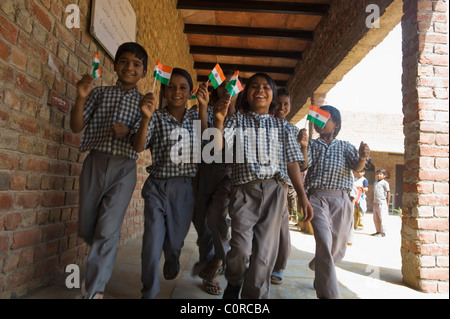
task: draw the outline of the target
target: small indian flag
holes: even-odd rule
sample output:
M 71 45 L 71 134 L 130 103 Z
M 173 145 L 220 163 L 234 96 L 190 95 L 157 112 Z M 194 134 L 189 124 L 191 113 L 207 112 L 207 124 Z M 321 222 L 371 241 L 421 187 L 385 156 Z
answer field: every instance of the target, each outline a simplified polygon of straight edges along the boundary
M 95 54 L 93 65 L 93 77 L 94 79 L 99 78 L 102 76 L 102 70 L 100 64 L 100 58 L 98 54 Z
M 220 86 L 220 85 L 226 78 L 218 62 L 208 77 L 209 79 L 213 85 L 214 89 L 215 89 Z
M 239 79 L 238 80 L 239 72 L 237 70 L 230 80 L 226 87 L 227 91 L 230 93 L 231 97 L 232 97 L 242 91 L 243 91 L 243 87 Z
M 193 91 L 193 95 L 189 98 L 192 100 L 197 98 L 197 93 L 198 89 L 196 89 Z
M 309 114 L 308 115 L 307 120 L 317 125 L 322 128 L 326 125 L 327 122 L 331 115 L 327 112 L 314 105 L 311 105 L 309 110 Z
M 168 66 L 162 65 L 159 60 L 156 63 L 153 76 L 163 84 L 166 85 L 168 85 L 170 80 L 173 68 Z

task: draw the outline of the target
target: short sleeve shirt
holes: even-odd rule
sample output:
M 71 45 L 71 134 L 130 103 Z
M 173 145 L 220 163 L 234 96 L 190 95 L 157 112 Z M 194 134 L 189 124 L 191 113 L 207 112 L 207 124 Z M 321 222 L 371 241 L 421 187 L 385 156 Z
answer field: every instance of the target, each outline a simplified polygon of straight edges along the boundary
M 126 92 L 119 80 L 116 86 L 100 87 L 94 88 L 88 97 L 84 107 L 83 118 L 86 125 L 80 146 L 80 152 L 95 150 L 136 160 L 138 156 L 129 142 L 128 137 L 121 138 L 117 138 L 112 131 L 112 127 L 114 123 L 123 123 L 131 128 L 141 119 L 141 112 L 139 106 L 143 96 L 136 87 Z
M 373 202 L 376 203 L 382 203 L 386 202 L 387 198 L 387 192 L 391 192 L 390 191 L 389 183 L 385 180 L 383 178 L 383 180 L 375 182 L 374 185 L 374 197 Z
M 297 131 L 293 129 L 289 122 L 273 117 L 268 114 L 261 115 L 254 112 L 239 113 L 239 112 L 225 119 L 224 128 L 225 150 L 227 154 L 233 154 L 233 161 L 231 179 L 232 184 L 236 185 L 243 184 L 256 180 L 262 180 L 275 178 L 282 183 L 288 183 L 289 179 L 287 171 L 287 163 L 304 161 L 297 139 Z

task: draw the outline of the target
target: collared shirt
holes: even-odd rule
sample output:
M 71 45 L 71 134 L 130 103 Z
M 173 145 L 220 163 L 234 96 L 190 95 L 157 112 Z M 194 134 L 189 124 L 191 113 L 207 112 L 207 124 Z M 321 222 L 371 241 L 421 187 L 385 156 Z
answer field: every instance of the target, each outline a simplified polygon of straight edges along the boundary
M 186 110 L 181 124 L 165 109 L 155 111 L 150 120 L 147 133 L 146 149 L 150 148 L 152 159 L 152 165 L 148 166 L 146 170 L 152 178 L 195 177 L 200 159 L 201 154 L 200 141 L 200 136 L 201 128 L 200 121 L 196 121 L 197 127 L 194 129 L 194 120 L 198 120 L 198 111 Z M 139 127 L 139 122 L 132 131 L 132 136 L 136 133 Z
M 118 80 L 116 86 L 104 86 L 94 88 L 90 94 L 84 106 L 83 116 L 86 126 L 80 146 L 80 152 L 95 150 L 136 160 L 138 156 L 129 142 L 128 137 L 122 138 L 116 138 L 112 130 L 113 123 L 123 123 L 132 128 L 141 118 L 141 112 L 139 106 L 143 96 L 139 91 L 137 87 L 127 92 L 124 89 L 121 82 Z
M 268 114 L 261 115 L 254 112 L 250 112 L 242 113 L 239 112 L 226 119 L 224 126 L 225 149 L 227 153 L 226 157 L 233 153 L 234 162 L 232 169 L 231 182 L 235 185 L 244 184 L 255 180 L 276 179 L 282 183 L 287 183 L 289 179 L 287 171 L 287 163 L 298 161 L 303 162 L 304 160 L 297 139 L 297 132 L 289 125 L 287 121 L 272 117 Z
M 329 146 L 321 138 L 310 140 L 308 146 L 308 170 L 305 181 L 305 189 L 345 190 L 352 191 L 354 178 L 352 172 L 353 167 L 359 159 L 359 153 L 355 146 L 346 141 L 334 139 Z M 366 162 L 366 168 L 370 163 L 370 158 Z
M 383 180 L 377 181 L 374 184 L 374 195 L 373 202 L 376 203 L 386 203 L 387 197 L 387 192 L 390 192 L 390 187 L 388 182 L 384 179 Z

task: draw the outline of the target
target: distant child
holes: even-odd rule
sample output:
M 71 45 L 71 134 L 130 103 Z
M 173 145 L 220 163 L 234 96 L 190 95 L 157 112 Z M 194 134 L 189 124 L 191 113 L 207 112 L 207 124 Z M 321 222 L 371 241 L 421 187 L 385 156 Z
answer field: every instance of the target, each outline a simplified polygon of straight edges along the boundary
M 376 234 L 372 234 L 377 237 L 384 237 L 386 234 L 386 227 L 385 223 L 388 216 L 389 208 L 390 194 L 390 190 L 389 183 L 385 180 L 387 173 L 385 169 L 378 169 L 376 172 L 376 180 L 377 180 L 374 184 L 374 189 L 373 212 L 373 218 L 376 230 Z
M 356 230 L 364 228 L 362 221 L 365 213 L 367 210 L 367 202 L 366 200 L 367 196 L 366 194 L 368 190 L 369 185 L 367 180 L 364 176 L 366 171 L 364 170 L 360 172 L 354 172 L 354 186 L 356 187 L 357 193 L 355 200 L 354 209 L 354 229 Z
M 223 133 L 226 153 L 232 152 L 232 148 L 236 145 L 235 159 L 232 167 L 229 212 L 231 219 L 231 231 L 230 250 L 227 254 L 225 276 L 228 282 L 223 298 L 228 299 L 242 298 L 268 298 L 270 293 L 270 279 L 276 260 L 279 242 L 282 213 L 286 207 L 287 181 L 289 177 L 301 199 L 307 221 L 313 218 L 313 213 L 306 196 L 300 177 L 299 163 L 304 161 L 297 141 L 297 137 L 286 121 L 270 116 L 276 102 L 276 87 L 273 80 L 266 73 L 256 73 L 248 81 L 237 106 L 238 112 L 224 121 L 229 107 L 215 108 L 215 127 Z M 220 139 L 217 142 L 221 149 L 224 142 Z M 272 148 L 270 143 L 276 143 L 278 147 Z M 233 143 L 236 136 L 237 143 Z
M 148 93 L 141 104 L 142 120 L 133 130 L 131 138 L 135 152 L 141 152 L 150 147 L 152 158 L 152 165 L 147 167 L 148 177 L 142 190 L 142 196 L 145 202 L 144 211 L 144 230 L 142 252 L 142 299 L 154 299 L 160 291 L 159 276 L 159 263 L 163 251 L 165 260 L 163 268 L 163 275 L 166 280 L 172 280 L 176 278 L 180 269 L 179 259 L 185 238 L 189 230 L 194 211 L 194 198 L 192 181 L 197 172 L 198 166 L 191 158 L 186 161 L 178 158 L 179 152 L 170 152 L 174 149 L 178 149 L 177 143 L 181 143 L 186 146 L 191 155 L 195 137 L 194 130 L 194 120 L 198 119 L 198 112 L 186 109 L 186 105 L 193 93 L 193 82 L 188 72 L 182 69 L 174 68 L 168 86 L 162 85 L 161 92 L 167 104 L 164 108 L 155 110 L 155 99 L 153 93 Z M 178 129 L 183 129 L 187 136 L 180 136 L 174 139 L 170 136 Z
M 114 68 L 118 78 L 116 86 L 102 87 L 93 88 L 93 77 L 85 74 L 77 84 L 77 95 L 74 107 L 71 112 L 70 125 L 73 132 L 78 133 L 84 130 L 80 148 L 81 152 L 91 151 L 84 161 L 79 180 L 79 234 L 90 246 L 85 279 L 87 298 L 101 299 L 106 285 L 110 278 L 114 266 L 122 222 L 136 184 L 136 160 L 138 156 L 129 143 L 128 136 L 130 129 L 142 118 L 139 106 L 143 97 L 135 84 L 147 74 L 147 63 L 148 57 L 145 49 L 136 43 L 124 43 L 118 49 L 115 57 Z
M 289 222 L 291 215 L 293 219 L 297 219 L 297 201 L 296 199 L 297 195 L 291 182 L 288 178 L 287 185 L 288 185 L 287 200 L 287 207 L 284 207 L 280 235 L 280 239 L 277 258 L 271 277 L 271 283 L 276 285 L 283 284 L 284 273 L 291 250 L 291 243 L 289 229 Z M 281 88 L 277 90 L 277 104 L 273 114 L 278 118 L 284 120 L 291 110 L 291 100 L 289 91 L 285 88 Z M 298 135 L 299 129 L 295 126 L 288 122 L 287 125 L 293 130 L 295 135 Z
M 352 170 L 357 171 L 363 170 L 370 154 L 369 146 L 362 141 L 358 150 L 348 142 L 335 139 L 341 128 L 341 114 L 334 106 L 325 105 L 320 108 L 332 115 L 322 129 L 316 123 L 313 128 L 320 134 L 319 138 L 310 140 L 306 150 L 308 155 L 307 160 L 302 168 L 308 170 L 305 181 L 305 185 L 310 202 L 314 210 L 314 218 L 312 222 L 316 244 L 316 252 L 315 257 L 309 264 L 310 268 L 315 271 L 314 285 L 318 298 L 324 298 L 331 299 L 340 297 L 335 267 L 335 263 L 341 261 L 345 254 L 352 224 L 353 215 L 352 205 L 349 195 L 353 187 L 353 179 Z M 300 132 L 300 139 L 304 139 L 307 131 L 303 128 Z

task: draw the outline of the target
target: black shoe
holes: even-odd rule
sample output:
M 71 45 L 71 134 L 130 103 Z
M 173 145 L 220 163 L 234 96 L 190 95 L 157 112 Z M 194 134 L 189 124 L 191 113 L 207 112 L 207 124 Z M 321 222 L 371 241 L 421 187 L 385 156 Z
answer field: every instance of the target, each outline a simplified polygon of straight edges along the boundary
M 231 285 L 229 282 L 223 294 L 223 299 L 239 299 L 240 289 L 241 291 L 241 286 L 239 286 Z

